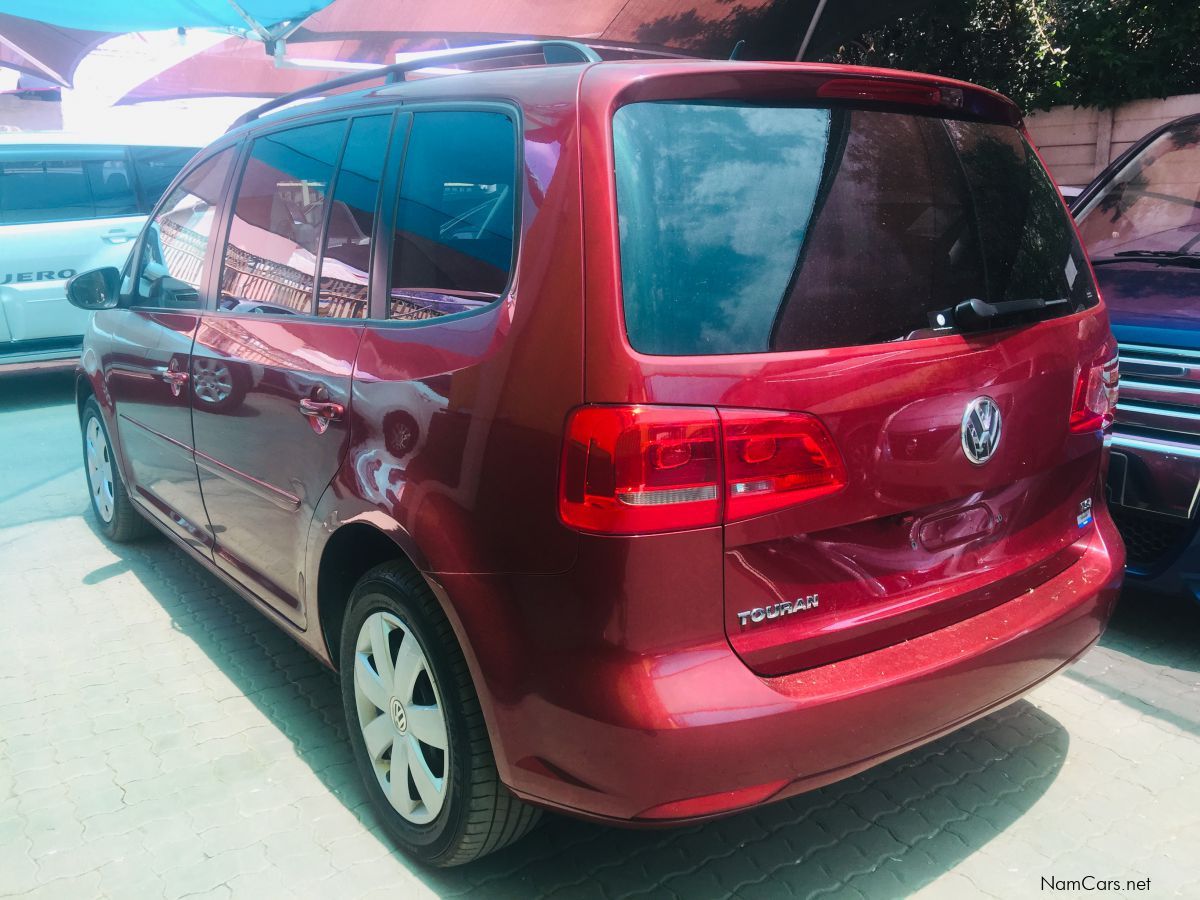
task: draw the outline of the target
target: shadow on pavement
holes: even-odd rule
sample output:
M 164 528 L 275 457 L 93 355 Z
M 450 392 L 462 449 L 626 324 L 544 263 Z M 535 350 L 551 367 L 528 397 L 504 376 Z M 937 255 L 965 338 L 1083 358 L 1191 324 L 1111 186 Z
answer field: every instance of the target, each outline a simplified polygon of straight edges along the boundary
M 81 513 L 88 506 L 88 497 L 84 488 L 78 420 L 74 402 L 73 372 L 0 374 L 0 529 Z
M 1200 623 L 1200 605 L 1187 597 L 1157 595 L 1126 588 L 1122 595 L 1108 630 L 1097 648 L 1067 673 L 1069 677 L 1123 703 L 1143 714 L 1160 720 L 1200 737 Z
M 873 898 L 905 896 L 941 875 L 1021 817 L 1045 792 L 1063 764 L 1070 737 L 1055 719 L 1023 700 L 943 739 L 835 785 L 795 799 L 706 824 L 662 831 L 619 830 L 554 816 L 516 845 L 460 870 L 434 870 L 417 867 L 396 851 L 392 856 L 444 897 L 478 892 L 489 897 L 534 897 L 571 887 L 571 894 L 608 896 L 639 892 L 696 897 L 800 894 L 857 888 Z M 154 539 L 117 550 L 172 620 L 174 628 L 192 640 L 257 708 L 292 741 L 296 754 L 367 828 L 378 830 L 346 741 L 337 680 L 269 621 L 166 541 Z M 123 568 L 116 563 L 86 577 L 89 584 Z
M 53 407 L 74 401 L 74 371 L 53 371 L 55 372 L 20 374 L 0 374 L 0 413 Z

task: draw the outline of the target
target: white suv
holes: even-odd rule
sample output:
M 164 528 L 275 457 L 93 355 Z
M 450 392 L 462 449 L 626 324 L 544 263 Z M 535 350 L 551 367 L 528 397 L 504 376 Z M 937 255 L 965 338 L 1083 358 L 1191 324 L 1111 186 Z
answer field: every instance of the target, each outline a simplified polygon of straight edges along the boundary
M 105 266 L 122 267 L 149 210 L 197 148 L 191 147 L 103 143 L 59 133 L 0 134 L 0 370 L 76 357 L 89 313 L 71 306 L 66 300 L 65 281 L 77 272 Z

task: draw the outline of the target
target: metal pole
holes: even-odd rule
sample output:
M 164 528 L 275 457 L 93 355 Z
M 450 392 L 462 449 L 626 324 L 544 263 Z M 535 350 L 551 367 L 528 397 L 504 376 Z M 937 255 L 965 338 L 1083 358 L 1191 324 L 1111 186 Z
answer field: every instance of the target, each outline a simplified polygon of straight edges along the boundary
M 813 37 L 828 0 L 819 0 L 802 43 L 796 57 L 796 61 L 803 61 L 804 56 Z

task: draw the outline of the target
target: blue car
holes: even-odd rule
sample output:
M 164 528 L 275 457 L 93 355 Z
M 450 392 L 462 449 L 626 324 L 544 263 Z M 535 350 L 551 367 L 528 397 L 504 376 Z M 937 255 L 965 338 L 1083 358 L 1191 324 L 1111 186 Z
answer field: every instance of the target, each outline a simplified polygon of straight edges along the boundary
M 1073 210 L 1107 304 L 1120 352 L 1120 392 L 1113 435 L 1109 478 L 1110 506 L 1125 539 L 1128 553 L 1128 582 L 1157 592 L 1185 592 L 1200 599 L 1200 537 L 1197 532 L 1200 497 L 1200 114 L 1172 121 L 1147 135 L 1113 163 L 1075 200 Z

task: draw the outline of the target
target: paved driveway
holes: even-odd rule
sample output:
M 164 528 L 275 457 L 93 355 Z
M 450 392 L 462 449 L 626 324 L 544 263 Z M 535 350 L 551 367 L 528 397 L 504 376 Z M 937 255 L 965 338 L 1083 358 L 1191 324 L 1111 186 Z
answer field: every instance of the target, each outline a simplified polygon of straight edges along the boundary
M 390 850 L 373 821 L 345 742 L 335 679 L 264 619 L 161 538 L 122 549 L 103 542 L 89 524 L 69 376 L 29 376 L 0 382 L 0 895 L 59 897 L 393 897 L 481 895 L 491 897 L 810 897 L 1005 897 L 1070 894 L 1044 888 L 1041 879 L 1150 879 L 1150 889 L 1126 896 L 1200 896 L 1200 607 L 1126 595 L 1107 638 L 1085 660 L 1019 703 L 925 748 L 814 794 L 707 825 L 662 832 L 619 831 L 552 817 L 522 843 L 462 870 L 422 870 Z

